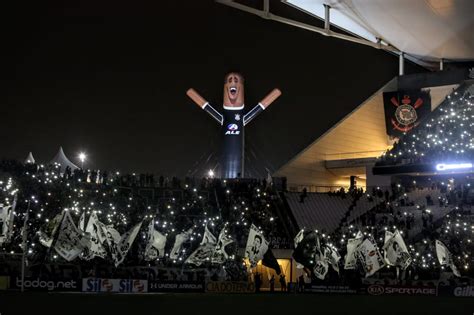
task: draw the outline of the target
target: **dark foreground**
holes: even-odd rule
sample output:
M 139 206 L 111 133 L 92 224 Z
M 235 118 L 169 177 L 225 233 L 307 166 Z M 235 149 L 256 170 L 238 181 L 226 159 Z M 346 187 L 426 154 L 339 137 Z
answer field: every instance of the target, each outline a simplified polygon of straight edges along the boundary
M 109 315 L 122 314 L 206 314 L 258 314 L 262 315 L 279 314 L 320 314 L 329 313 L 352 314 L 395 314 L 406 313 L 451 315 L 456 314 L 474 314 L 474 298 L 426 297 L 346 295 L 338 295 L 252 294 L 246 295 L 230 294 L 226 295 L 210 294 L 127 294 L 37 293 L 29 292 L 22 294 L 18 292 L 1 292 L 0 297 L 0 315 L 23 314 L 80 314 L 84 315 L 93 314 Z

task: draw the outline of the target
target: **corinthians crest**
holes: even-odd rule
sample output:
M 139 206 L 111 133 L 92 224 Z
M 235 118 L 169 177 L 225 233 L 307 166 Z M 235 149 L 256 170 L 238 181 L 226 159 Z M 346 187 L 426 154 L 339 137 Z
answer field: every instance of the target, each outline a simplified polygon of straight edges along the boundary
M 408 132 L 417 126 L 425 115 L 431 111 L 431 102 L 429 92 L 425 91 L 399 91 L 397 92 L 388 92 L 384 93 L 384 97 L 387 133 L 392 136 L 400 136 L 404 133 Z

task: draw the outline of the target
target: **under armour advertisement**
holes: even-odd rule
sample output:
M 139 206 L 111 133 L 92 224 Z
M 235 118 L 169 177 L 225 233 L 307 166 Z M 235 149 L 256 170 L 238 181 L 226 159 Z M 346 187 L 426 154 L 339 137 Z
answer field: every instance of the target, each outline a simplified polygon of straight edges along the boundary
M 399 137 L 417 127 L 425 116 L 431 112 L 431 98 L 429 92 L 421 91 L 398 91 L 394 92 L 387 92 L 383 93 L 387 135 L 395 137 Z

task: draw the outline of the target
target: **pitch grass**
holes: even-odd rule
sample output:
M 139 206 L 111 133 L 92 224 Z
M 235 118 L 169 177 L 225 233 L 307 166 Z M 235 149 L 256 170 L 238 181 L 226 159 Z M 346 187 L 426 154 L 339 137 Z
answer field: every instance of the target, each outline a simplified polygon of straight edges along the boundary
M 290 294 L 167 294 L 103 294 L 26 292 L 22 294 L 18 292 L 0 292 L 0 315 L 25 314 L 51 315 L 58 314 L 64 315 L 75 314 L 87 315 L 92 314 L 110 315 L 125 314 L 168 315 L 185 314 L 189 315 L 200 314 L 206 315 L 217 314 L 237 314 L 244 315 L 251 314 L 268 315 L 277 314 L 300 315 L 329 313 L 334 314 L 362 314 L 366 315 L 387 314 L 442 314 L 446 315 L 463 314 L 470 315 L 474 314 L 474 298 L 394 296 L 340 295 Z

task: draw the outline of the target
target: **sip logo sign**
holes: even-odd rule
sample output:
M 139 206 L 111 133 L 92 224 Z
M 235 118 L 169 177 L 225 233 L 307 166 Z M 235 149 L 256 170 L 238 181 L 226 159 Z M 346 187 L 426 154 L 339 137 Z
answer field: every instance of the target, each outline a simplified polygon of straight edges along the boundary
M 228 124 L 227 128 L 227 132 L 226 130 L 225 135 L 239 135 L 240 133 L 239 128 L 237 124 Z
M 111 292 L 128 293 L 132 293 L 147 292 L 148 288 L 148 284 L 147 280 L 127 279 L 112 279 L 90 278 L 84 278 L 83 281 L 83 292 Z

